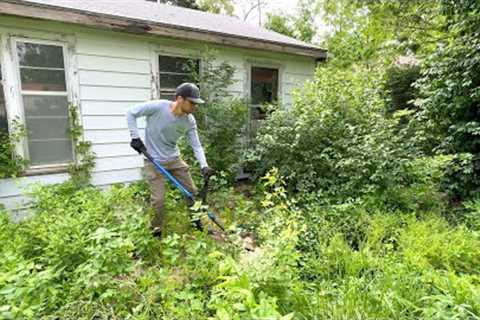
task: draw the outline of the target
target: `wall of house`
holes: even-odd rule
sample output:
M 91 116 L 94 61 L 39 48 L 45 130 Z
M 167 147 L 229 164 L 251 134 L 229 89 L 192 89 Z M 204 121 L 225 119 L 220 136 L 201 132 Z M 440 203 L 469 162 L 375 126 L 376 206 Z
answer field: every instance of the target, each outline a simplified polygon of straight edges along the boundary
M 11 119 L 16 113 L 19 88 L 13 76 L 14 72 L 11 62 L 12 57 L 9 39 L 15 37 L 60 41 L 68 43 L 69 85 L 71 93 L 70 100 L 80 107 L 85 139 L 91 141 L 93 150 L 97 156 L 93 179 L 94 185 L 105 186 L 115 183 L 127 183 L 141 179 L 142 158 L 129 147 L 130 139 L 125 118 L 126 110 L 134 104 L 157 97 L 157 62 L 159 54 L 198 57 L 206 46 L 202 43 L 189 42 L 149 36 L 133 35 L 58 23 L 3 16 L 0 16 L 0 29 L 2 68 L 6 76 L 7 112 Z M 243 97 L 249 97 L 249 71 L 252 65 L 279 68 L 279 97 L 282 103 L 287 106 L 292 103 L 292 90 L 313 77 L 315 62 L 313 58 L 244 49 L 215 46 L 208 46 L 217 50 L 219 63 L 224 60 L 236 68 L 234 84 L 228 88 L 231 93 Z M 22 195 L 31 183 L 56 183 L 67 179 L 66 173 L 55 173 L 0 180 L 0 203 L 11 210 L 27 206 L 28 199 Z M 139 129 L 145 128 L 145 120 L 139 120 Z

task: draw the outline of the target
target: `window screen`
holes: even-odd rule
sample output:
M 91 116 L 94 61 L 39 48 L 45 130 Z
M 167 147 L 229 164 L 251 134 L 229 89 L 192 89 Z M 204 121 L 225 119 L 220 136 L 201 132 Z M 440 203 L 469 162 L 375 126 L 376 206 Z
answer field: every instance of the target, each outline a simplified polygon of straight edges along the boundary
M 278 96 L 278 70 L 274 69 L 258 67 L 252 67 L 251 72 L 251 93 L 252 115 L 252 119 L 263 119 L 266 117 L 266 113 L 261 106 L 265 104 L 269 104 L 276 103 Z
M 184 82 L 194 82 L 192 78 L 192 71 L 198 74 L 200 65 L 199 59 L 192 59 L 180 57 L 166 56 L 162 55 L 159 56 L 160 94 L 160 98 L 165 99 L 174 100 L 175 96 L 175 90 L 177 86 Z
M 63 50 L 63 46 L 41 44 L 25 42 L 17 42 L 17 48 L 23 103 L 28 145 L 28 156 L 32 166 L 46 165 L 67 163 L 73 160 L 73 150 L 69 132 L 68 101 Z

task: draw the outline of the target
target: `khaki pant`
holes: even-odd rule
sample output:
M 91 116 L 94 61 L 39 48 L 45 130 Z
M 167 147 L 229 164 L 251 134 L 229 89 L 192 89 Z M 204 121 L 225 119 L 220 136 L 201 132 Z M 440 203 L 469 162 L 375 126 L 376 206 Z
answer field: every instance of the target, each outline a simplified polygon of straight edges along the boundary
M 146 160 L 144 162 L 144 168 L 147 180 L 149 184 L 151 193 L 151 203 L 155 211 L 154 217 L 151 222 L 151 227 L 163 229 L 165 222 L 165 182 L 166 178 L 158 171 L 150 161 Z M 189 172 L 189 167 L 182 159 L 176 159 L 166 162 L 159 163 L 167 170 L 175 177 L 176 177 L 185 188 L 194 194 L 196 194 L 197 190 Z M 166 182 L 170 184 L 170 181 Z

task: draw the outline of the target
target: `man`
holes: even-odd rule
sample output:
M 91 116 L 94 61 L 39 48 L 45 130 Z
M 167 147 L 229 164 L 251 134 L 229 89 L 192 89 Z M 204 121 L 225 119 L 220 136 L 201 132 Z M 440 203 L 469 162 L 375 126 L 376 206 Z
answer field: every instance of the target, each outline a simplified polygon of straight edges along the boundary
M 206 178 L 213 172 L 208 166 L 205 155 L 198 136 L 196 122 L 193 114 L 196 110 L 198 104 L 203 104 L 198 87 L 191 83 L 184 83 L 176 88 L 175 101 L 163 100 L 156 100 L 137 105 L 127 111 L 127 120 L 131 138 L 131 147 L 140 153 L 145 150 L 157 161 L 182 183 L 189 191 L 195 194 L 197 190 L 189 172 L 189 166 L 180 158 L 180 154 L 177 144 L 178 139 L 187 133 L 196 158 L 200 164 L 202 175 Z M 164 201 L 165 197 L 165 183 L 164 178 L 150 162 L 144 159 L 144 168 L 151 192 L 151 201 L 156 213 L 151 221 L 152 233 L 160 238 L 165 222 Z M 139 136 L 136 118 L 146 116 L 145 146 Z M 197 228 L 201 228 L 200 221 L 195 221 Z M 191 206 L 192 202 L 187 204 Z

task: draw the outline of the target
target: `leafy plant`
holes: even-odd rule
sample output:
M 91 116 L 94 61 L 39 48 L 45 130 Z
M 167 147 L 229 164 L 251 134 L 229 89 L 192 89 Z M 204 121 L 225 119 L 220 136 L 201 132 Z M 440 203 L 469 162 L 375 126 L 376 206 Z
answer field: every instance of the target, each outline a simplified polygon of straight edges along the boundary
M 11 177 L 16 177 L 23 171 L 25 167 L 28 163 L 28 161 L 16 153 L 15 149 L 17 145 L 26 135 L 25 128 L 18 119 L 14 119 L 11 124 L 10 132 L 5 132 L 2 130 L 0 130 L 0 165 L 0 179 Z
M 479 136 L 480 128 L 479 121 L 478 104 L 480 100 L 480 79 L 478 75 L 480 71 L 479 53 L 480 43 L 477 32 L 480 25 L 479 4 L 475 1 L 465 1 L 459 2 L 441 1 L 443 10 L 447 18 L 446 28 L 450 37 L 438 44 L 435 51 L 427 57 L 425 65 L 422 71 L 422 77 L 417 83 L 420 95 L 416 102 L 419 108 L 418 119 L 422 129 L 418 134 L 426 137 L 424 146 L 427 152 L 457 154 L 456 167 L 450 171 L 445 184 L 450 197 L 455 201 L 472 197 L 480 191 L 480 179 Z
M 197 122 L 199 134 L 210 166 L 218 171 L 224 171 L 230 180 L 236 175 L 239 168 L 239 163 L 242 152 L 242 136 L 247 118 L 247 106 L 245 102 L 229 93 L 228 89 L 235 81 L 233 77 L 235 69 L 226 62 L 221 62 L 217 61 L 216 52 L 207 48 L 203 53 L 202 62 L 202 69 L 198 73 L 194 65 L 187 66 L 187 70 L 191 73 L 195 83 L 199 84 L 201 95 L 205 99 L 206 103 L 200 106 L 195 115 Z M 183 151 L 189 158 L 193 158 L 192 151 L 183 144 Z
M 408 162 L 415 154 L 402 132 L 398 132 L 398 118 L 388 119 L 384 116 L 384 102 L 380 95 L 381 77 L 365 70 L 358 70 L 354 73 L 326 68 L 318 69 L 315 80 L 295 95 L 294 107 L 287 111 L 279 110 L 273 113 L 259 130 L 255 149 L 246 157 L 249 166 L 259 177 L 272 167 L 277 167 L 281 175 L 285 177 L 290 190 L 309 193 L 315 192 L 319 198 L 342 201 L 375 192 L 383 192 L 399 185 L 405 186 L 410 182 L 406 167 Z
M 68 168 L 71 179 L 73 183 L 79 186 L 83 186 L 89 183 L 92 171 L 95 165 L 95 155 L 91 150 L 91 142 L 83 140 L 83 129 L 80 122 L 78 107 L 73 105 L 69 106 L 70 126 L 70 136 L 73 141 L 76 158 L 75 162 L 71 163 Z

